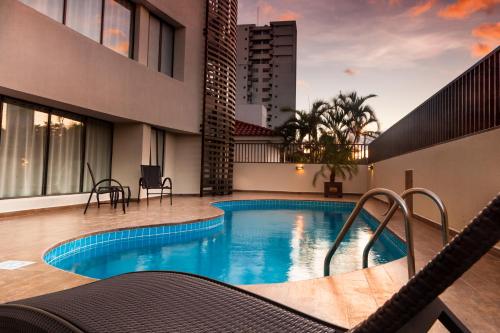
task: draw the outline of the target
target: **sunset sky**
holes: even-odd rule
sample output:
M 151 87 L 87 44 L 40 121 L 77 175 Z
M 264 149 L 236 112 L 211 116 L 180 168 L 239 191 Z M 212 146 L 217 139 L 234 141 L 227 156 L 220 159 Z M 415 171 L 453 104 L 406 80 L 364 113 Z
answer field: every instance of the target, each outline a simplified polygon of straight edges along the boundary
M 261 25 L 278 20 L 296 20 L 298 30 L 297 109 L 308 109 L 309 104 L 318 98 L 327 99 L 342 91 L 355 90 L 362 94 L 374 93 L 380 96 L 370 102 L 377 112 L 382 124 L 382 129 L 386 129 L 454 78 L 463 72 L 500 43 L 500 0 L 427 0 L 421 1 L 385 0 L 239 0 L 239 24 L 257 23 L 257 7 L 259 7 L 259 21 Z

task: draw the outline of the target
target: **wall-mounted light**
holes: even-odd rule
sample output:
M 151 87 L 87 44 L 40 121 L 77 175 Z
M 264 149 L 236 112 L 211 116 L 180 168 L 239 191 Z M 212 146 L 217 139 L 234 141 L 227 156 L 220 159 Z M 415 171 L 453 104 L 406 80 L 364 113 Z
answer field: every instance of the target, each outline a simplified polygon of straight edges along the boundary
M 369 170 L 372 171 L 374 170 L 374 164 L 370 164 L 368 167 Z
M 297 174 L 303 174 L 304 172 L 304 165 L 302 164 L 297 164 L 295 168 Z

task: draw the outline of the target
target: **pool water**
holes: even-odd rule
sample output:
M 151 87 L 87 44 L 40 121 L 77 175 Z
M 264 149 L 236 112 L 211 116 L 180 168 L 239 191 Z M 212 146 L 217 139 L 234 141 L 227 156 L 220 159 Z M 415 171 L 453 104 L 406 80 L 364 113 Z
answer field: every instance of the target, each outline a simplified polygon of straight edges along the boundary
M 128 272 L 151 270 L 170 270 L 194 273 L 232 284 L 247 284 L 270 283 L 301 280 L 323 276 L 323 260 L 345 221 L 354 207 L 353 203 L 272 200 L 227 202 L 214 204 L 225 211 L 223 221 L 191 231 L 165 232 L 155 236 L 153 232 L 143 231 L 140 236 L 122 233 L 117 236 L 101 237 L 102 242 L 87 246 L 66 245 L 66 252 L 60 250 L 58 255 L 49 255 L 54 249 L 46 255 L 46 261 L 59 268 L 89 277 L 101 279 Z M 331 274 L 353 271 L 362 267 L 362 250 L 378 224 L 373 217 L 363 210 L 332 259 Z M 369 266 L 385 263 L 405 256 L 405 245 L 389 231 L 385 231 L 370 252 Z

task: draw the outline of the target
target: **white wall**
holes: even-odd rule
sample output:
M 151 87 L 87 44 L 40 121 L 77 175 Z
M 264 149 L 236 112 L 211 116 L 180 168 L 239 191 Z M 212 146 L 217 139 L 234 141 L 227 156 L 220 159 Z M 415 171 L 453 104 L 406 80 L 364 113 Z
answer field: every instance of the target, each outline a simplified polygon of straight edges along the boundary
M 113 146 L 112 171 L 112 178 L 116 179 L 123 185 L 130 187 L 132 194 L 132 198 L 137 198 L 138 188 L 138 182 L 140 178 L 140 164 L 149 164 L 150 127 L 142 124 L 117 124 L 114 129 Z
M 385 187 L 400 193 L 404 190 L 404 173 L 406 169 L 414 169 L 413 182 L 415 187 L 425 187 L 437 193 L 442 199 L 447 207 L 451 227 L 460 231 L 500 190 L 500 129 L 497 129 L 414 152 L 375 163 L 374 169 L 369 176 L 369 187 Z M 428 199 L 416 197 L 414 205 L 415 213 L 437 222 L 439 221 L 438 211 Z
M 0 213 L 6 213 L 20 211 L 39 209 L 84 204 L 88 201 L 89 193 L 80 193 L 82 194 L 61 195 L 33 197 L 13 199 L 6 199 L 0 200 Z M 92 202 L 96 202 L 96 197 L 94 194 Z M 106 197 L 106 200 L 110 197 Z
M 168 76 L 149 68 L 142 63 L 123 56 L 36 11 L 17 0 L 0 0 L 0 7 L 0 93 L 64 110 L 111 120 L 123 120 L 140 122 L 191 133 L 198 133 L 202 110 L 204 54 L 204 41 L 203 32 L 205 17 L 205 6 L 196 0 L 150 0 L 146 2 L 156 7 L 159 15 L 170 17 L 180 25 L 175 40 L 174 78 Z M 145 29 L 139 29 L 139 35 L 143 38 L 135 41 L 135 46 L 147 44 Z M 138 58 L 144 62 L 144 54 Z M 139 15 L 141 19 L 147 16 Z
M 259 163 L 236 163 L 234 167 L 234 190 L 299 192 L 310 192 L 323 193 L 323 186 L 324 179 L 318 179 L 316 186 L 311 185 L 315 173 L 320 169 L 321 165 L 315 164 L 304 164 L 304 171 L 301 173 L 296 170 L 297 164 Z M 367 177 L 368 173 L 366 164 L 358 166 L 358 174 L 350 180 L 344 180 L 343 189 L 344 193 L 364 193 L 367 189 Z M 342 181 L 338 177 L 336 181 Z
M 165 154 L 165 176 L 172 177 L 174 194 L 199 194 L 200 190 L 201 156 L 201 136 L 195 135 L 188 135 L 168 134 L 166 139 Z
M 252 124 L 263 127 L 267 127 L 267 111 L 265 106 L 260 104 L 236 104 L 236 119 L 240 121 Z

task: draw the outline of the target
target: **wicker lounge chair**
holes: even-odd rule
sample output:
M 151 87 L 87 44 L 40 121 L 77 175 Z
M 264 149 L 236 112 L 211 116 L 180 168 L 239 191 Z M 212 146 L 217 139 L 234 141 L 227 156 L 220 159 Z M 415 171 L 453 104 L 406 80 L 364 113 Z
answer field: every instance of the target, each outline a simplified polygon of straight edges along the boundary
M 140 192 L 141 188 L 146 189 L 147 197 L 147 202 L 149 205 L 149 194 L 160 194 L 160 201 L 161 203 L 164 194 L 164 190 L 169 190 L 170 203 L 172 206 L 172 190 L 173 190 L 171 178 L 167 177 L 162 180 L 162 176 L 161 167 L 156 165 L 141 165 L 141 177 L 139 181 L 138 201 L 140 201 Z M 160 190 L 160 192 L 155 193 L 151 193 L 150 190 Z
M 143 272 L 122 275 L 63 291 L 0 305 L 0 331 L 27 332 L 227 332 L 345 332 L 349 330 L 322 321 L 267 299 L 235 287 L 205 278 L 188 274 L 171 272 Z M 470 224 L 388 301 L 367 319 L 348 332 L 425 332 L 438 318 L 451 332 L 468 332 L 439 299 L 439 295 L 466 271 L 500 239 L 500 197 L 491 202 Z

